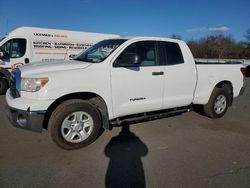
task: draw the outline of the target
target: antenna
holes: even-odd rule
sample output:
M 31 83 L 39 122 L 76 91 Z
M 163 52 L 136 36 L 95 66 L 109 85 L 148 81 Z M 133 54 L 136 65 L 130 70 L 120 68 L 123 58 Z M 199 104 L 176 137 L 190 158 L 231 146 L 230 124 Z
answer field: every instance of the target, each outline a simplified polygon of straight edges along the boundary
M 6 36 L 8 33 L 8 18 L 6 21 Z

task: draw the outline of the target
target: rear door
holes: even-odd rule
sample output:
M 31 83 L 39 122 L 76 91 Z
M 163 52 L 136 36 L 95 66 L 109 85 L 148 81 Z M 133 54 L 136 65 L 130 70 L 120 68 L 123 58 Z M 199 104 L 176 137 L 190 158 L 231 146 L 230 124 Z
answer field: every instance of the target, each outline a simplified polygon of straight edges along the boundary
M 183 45 L 185 44 L 173 42 L 159 42 L 160 49 L 163 55 L 162 57 L 165 65 L 164 70 L 165 74 L 164 85 L 163 104 L 163 108 L 171 108 L 185 106 L 189 105 L 192 101 L 196 83 L 196 72 L 194 62 L 191 62 L 191 58 L 188 58 L 190 54 L 184 50 L 188 47 Z
M 117 66 L 113 66 L 111 69 L 112 95 L 113 106 L 114 116 L 116 117 L 144 112 L 157 110 L 162 109 L 163 88 L 164 76 L 164 67 L 160 63 L 158 56 L 157 49 L 157 42 L 153 41 L 139 41 L 131 44 L 119 55 L 117 59 L 124 57 L 124 54 L 135 53 L 139 55 L 141 59 L 141 64 L 138 66 L 125 67 Z

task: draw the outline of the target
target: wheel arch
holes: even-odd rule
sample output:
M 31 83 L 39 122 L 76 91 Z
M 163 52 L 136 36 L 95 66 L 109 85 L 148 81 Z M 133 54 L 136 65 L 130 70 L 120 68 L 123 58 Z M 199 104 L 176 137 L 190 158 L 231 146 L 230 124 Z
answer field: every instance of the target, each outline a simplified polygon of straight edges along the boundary
M 225 81 L 221 81 L 215 85 L 216 88 L 220 88 L 225 89 L 229 94 L 229 98 L 230 96 L 229 101 L 229 106 L 231 106 L 233 102 L 233 92 L 234 94 L 233 89 L 233 85 L 230 81 L 224 80 Z
M 9 71 L 5 69 L 0 67 L 0 95 L 5 94 L 7 90 L 9 87 L 10 73 Z
M 9 71 L 4 68 L 0 68 L 0 78 L 4 78 L 8 80 L 9 81 L 11 74 Z
M 48 129 L 48 123 L 53 111 L 61 104 L 66 101 L 72 99 L 78 99 L 87 100 L 92 104 L 97 107 L 97 108 L 101 115 L 102 119 L 102 125 L 104 129 L 111 129 L 109 122 L 108 109 L 105 101 L 102 97 L 95 93 L 89 92 L 81 92 L 77 93 L 73 93 L 62 96 L 54 101 L 49 107 L 46 112 L 45 117 L 43 124 L 43 128 L 46 129 Z

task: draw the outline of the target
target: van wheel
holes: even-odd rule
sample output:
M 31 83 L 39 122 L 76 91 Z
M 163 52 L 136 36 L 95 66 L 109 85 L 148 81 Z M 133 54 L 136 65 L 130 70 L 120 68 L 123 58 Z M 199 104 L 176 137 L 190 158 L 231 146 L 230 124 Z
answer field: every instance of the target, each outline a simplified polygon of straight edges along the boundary
M 214 88 L 214 89 L 207 104 L 203 107 L 204 112 L 208 117 L 216 119 L 217 118 L 221 118 L 226 112 L 227 111 L 230 99 L 230 95 L 225 89 L 221 88 Z
M 0 78 L 0 95 L 1 95 L 5 94 L 8 88 L 8 83 L 6 79 L 2 78 Z
M 78 99 L 75 99 L 64 102 L 55 109 L 50 118 L 48 126 L 50 131 L 51 136 L 54 142 L 60 147 L 68 150 L 77 149 L 88 145 L 95 141 L 99 134 L 101 130 L 101 117 L 99 111 L 91 104 L 86 101 Z

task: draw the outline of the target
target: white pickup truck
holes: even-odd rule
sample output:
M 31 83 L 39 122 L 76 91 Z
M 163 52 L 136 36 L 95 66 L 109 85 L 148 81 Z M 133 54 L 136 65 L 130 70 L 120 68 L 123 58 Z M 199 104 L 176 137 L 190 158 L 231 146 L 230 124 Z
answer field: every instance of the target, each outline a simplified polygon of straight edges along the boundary
M 134 38 L 126 38 L 110 39 L 99 42 L 78 56 L 74 60 L 29 64 L 12 71 L 10 87 L 6 95 L 8 117 L 14 126 L 30 130 L 41 132 L 43 128 L 49 129 L 53 140 L 59 146 L 65 149 L 76 149 L 92 143 L 98 136 L 102 129 L 111 129 L 114 125 L 126 122 L 131 123 L 165 117 L 190 111 L 194 105 L 202 105 L 206 116 L 213 118 L 221 118 L 232 104 L 233 98 L 239 96 L 244 90 L 243 83 L 242 64 L 196 64 L 188 47 L 183 41 L 171 39 L 151 37 L 136 37 Z

